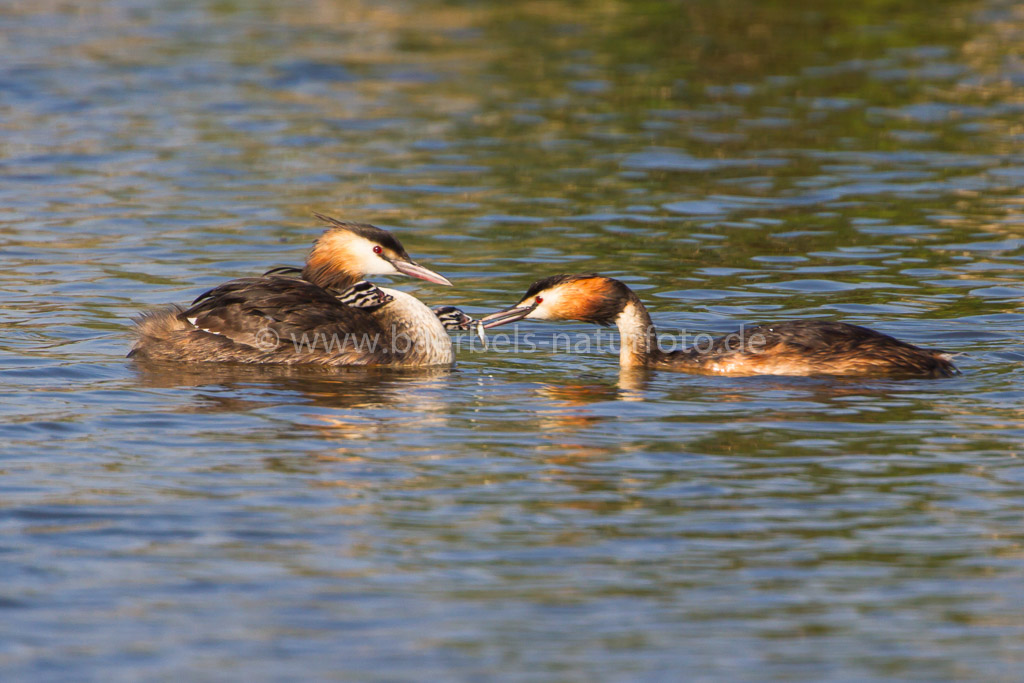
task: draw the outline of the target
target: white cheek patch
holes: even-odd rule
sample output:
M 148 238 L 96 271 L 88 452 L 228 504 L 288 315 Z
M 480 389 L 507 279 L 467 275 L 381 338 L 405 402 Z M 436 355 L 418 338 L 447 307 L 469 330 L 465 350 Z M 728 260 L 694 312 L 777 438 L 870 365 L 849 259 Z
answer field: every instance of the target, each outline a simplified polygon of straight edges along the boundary
M 351 260 L 352 266 L 351 270 L 368 275 L 392 274 L 398 271 L 385 259 L 374 252 L 375 243 L 358 235 L 350 234 L 346 235 L 343 253 Z
M 563 306 L 562 301 L 564 297 L 562 292 L 555 290 L 540 293 L 541 303 L 526 318 L 542 320 L 558 319 L 557 312 Z M 537 297 L 533 297 L 522 302 L 519 306 L 532 306 Z

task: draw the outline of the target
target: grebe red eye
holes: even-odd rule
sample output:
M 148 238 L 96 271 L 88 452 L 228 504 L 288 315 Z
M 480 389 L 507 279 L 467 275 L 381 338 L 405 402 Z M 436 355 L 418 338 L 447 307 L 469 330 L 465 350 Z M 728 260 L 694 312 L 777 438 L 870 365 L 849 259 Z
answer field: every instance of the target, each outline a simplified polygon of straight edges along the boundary
M 541 297 L 536 297 L 535 300 L 535 304 L 539 305 L 540 304 L 543 302 L 543 298 Z
M 373 252 L 378 255 L 382 253 L 382 247 L 376 244 L 373 248 Z

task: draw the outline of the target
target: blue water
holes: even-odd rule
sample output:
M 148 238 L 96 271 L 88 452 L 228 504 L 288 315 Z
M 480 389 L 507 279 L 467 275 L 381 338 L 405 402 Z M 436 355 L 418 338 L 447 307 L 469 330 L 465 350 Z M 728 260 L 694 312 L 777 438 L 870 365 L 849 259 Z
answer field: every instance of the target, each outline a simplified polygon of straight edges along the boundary
M 17 2 L 0 7 L 0 280 L 5 304 L 0 312 L 0 664 L 4 681 L 212 680 L 1018 681 L 1024 661 L 1024 468 L 1022 464 L 1024 355 L 1021 105 L 1023 15 L 1012 2 L 868 4 L 711 2 L 669 3 L 238 3 L 117 0 L 87 6 Z M 509 346 L 484 349 L 461 337 L 455 371 L 346 371 L 138 365 L 126 360 L 133 314 L 169 302 L 185 303 L 218 282 L 301 261 L 320 229 L 313 210 L 391 228 L 416 260 L 450 277 L 454 289 L 400 279 L 388 284 L 477 315 L 515 303 L 532 280 L 560 272 L 598 271 L 626 280 L 648 304 L 658 326 L 675 335 L 725 334 L 743 323 L 810 317 L 845 320 L 955 353 L 964 375 L 943 381 L 620 374 L 605 333 L 587 325 L 523 324 Z

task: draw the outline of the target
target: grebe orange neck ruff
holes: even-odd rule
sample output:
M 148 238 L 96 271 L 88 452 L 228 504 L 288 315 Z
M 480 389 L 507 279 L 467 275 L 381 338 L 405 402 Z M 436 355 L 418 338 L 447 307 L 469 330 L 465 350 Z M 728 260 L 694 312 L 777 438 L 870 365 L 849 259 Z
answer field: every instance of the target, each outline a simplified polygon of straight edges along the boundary
M 536 281 L 515 306 L 481 318 L 486 329 L 522 320 L 576 320 L 604 325 L 616 324 L 620 334 L 620 365 L 624 368 L 648 367 L 703 374 L 734 376 L 763 375 L 825 375 L 868 376 L 872 375 L 942 377 L 959 374 L 947 353 L 933 349 L 924 349 L 861 326 L 822 320 L 798 320 L 752 326 L 714 340 L 708 347 L 665 352 L 659 348 L 657 334 L 649 314 L 637 295 L 621 281 L 595 274 L 562 274 Z
M 142 315 L 136 322 L 138 338 L 129 356 L 137 359 L 196 362 L 228 362 L 254 364 L 377 365 L 449 365 L 455 360 L 448 334 L 438 317 L 419 300 L 404 292 L 360 284 L 365 275 L 402 274 L 449 286 L 448 279 L 412 261 L 398 240 L 388 232 L 367 224 L 349 223 L 316 214 L 331 226 L 315 243 L 300 278 L 266 275 L 229 281 L 197 297 L 188 309 L 176 306 Z

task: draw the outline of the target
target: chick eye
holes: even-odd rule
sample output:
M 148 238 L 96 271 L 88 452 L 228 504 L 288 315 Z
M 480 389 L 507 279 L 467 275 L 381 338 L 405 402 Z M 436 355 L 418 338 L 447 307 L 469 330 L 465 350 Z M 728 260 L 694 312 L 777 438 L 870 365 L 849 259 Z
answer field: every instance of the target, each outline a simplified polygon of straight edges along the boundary
M 377 245 L 376 244 L 373 248 L 373 252 L 378 255 L 382 253 L 383 250 L 381 246 Z

